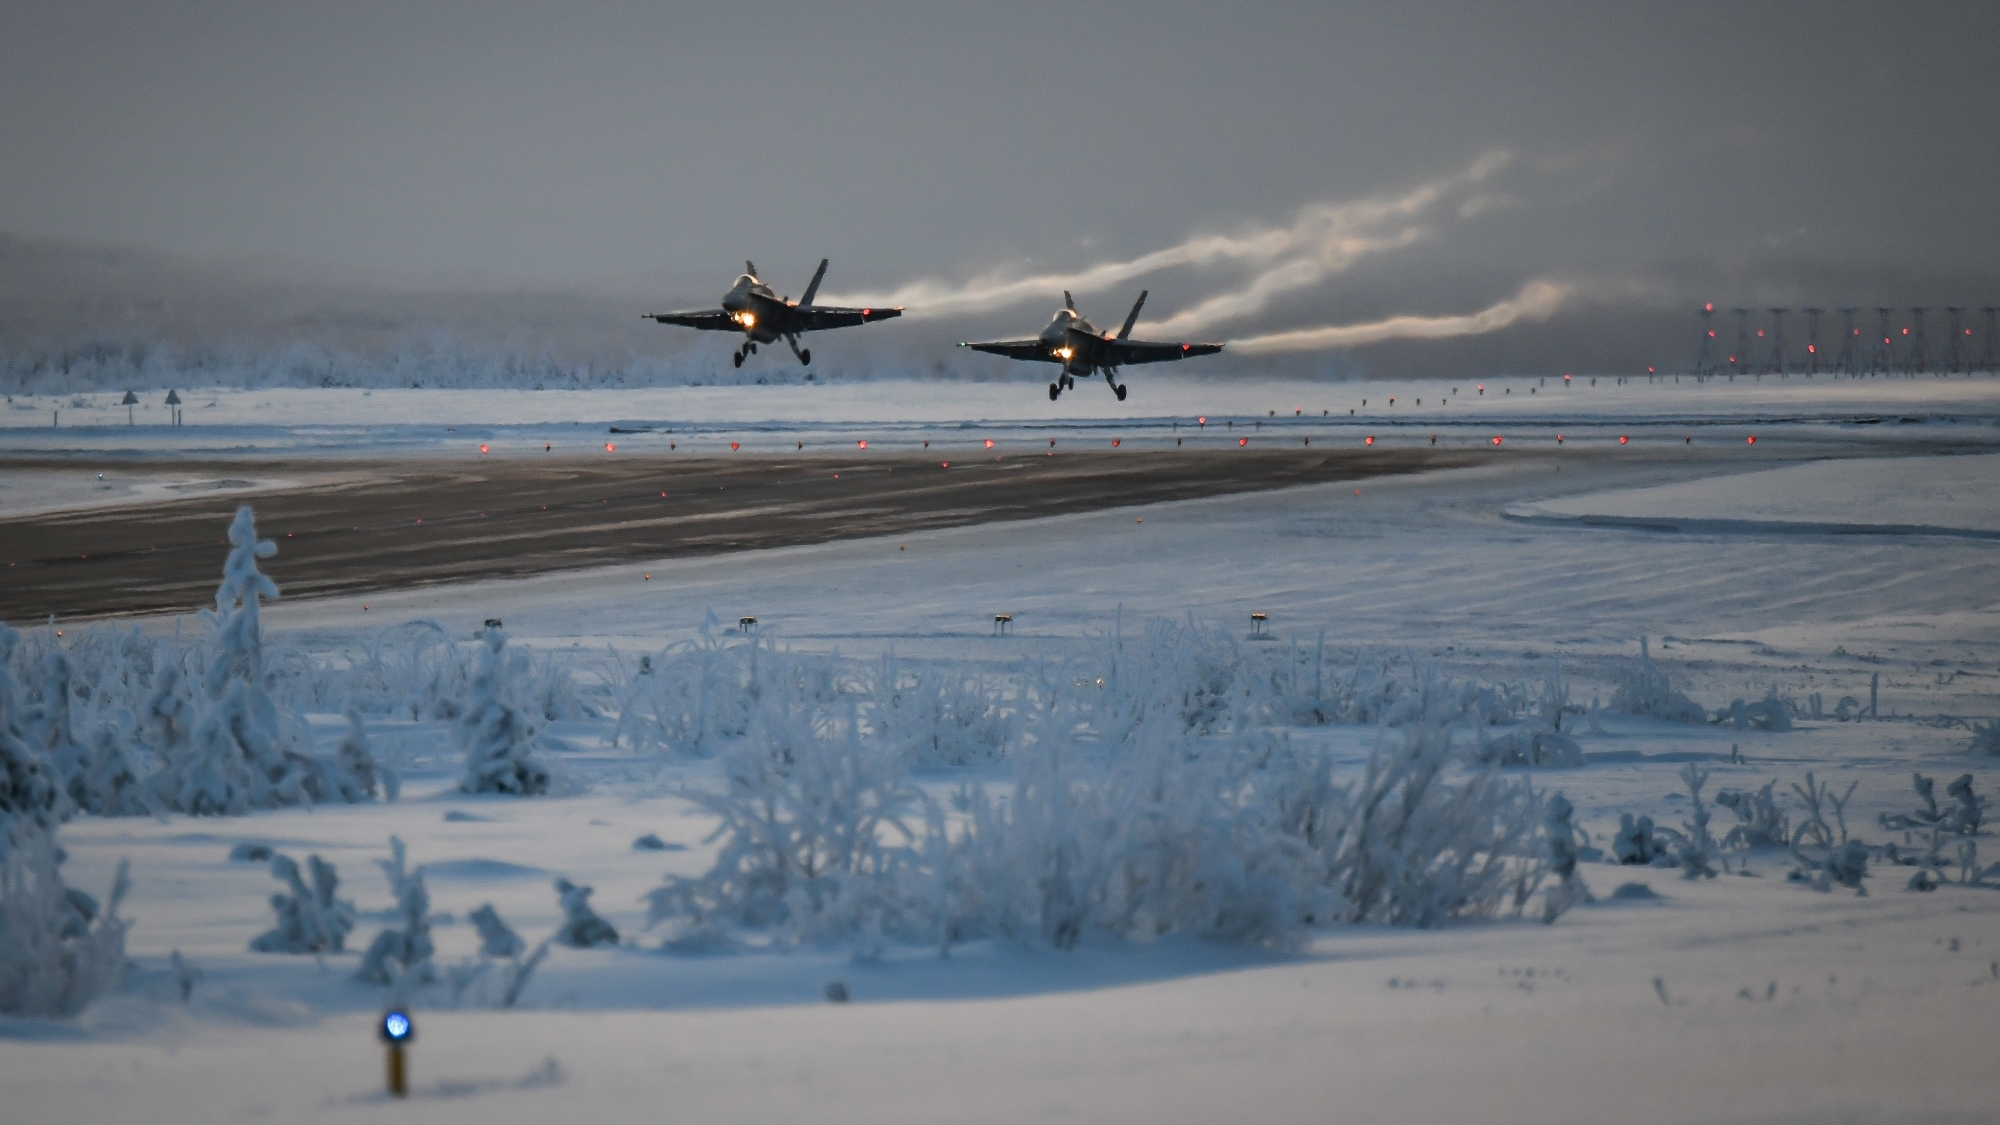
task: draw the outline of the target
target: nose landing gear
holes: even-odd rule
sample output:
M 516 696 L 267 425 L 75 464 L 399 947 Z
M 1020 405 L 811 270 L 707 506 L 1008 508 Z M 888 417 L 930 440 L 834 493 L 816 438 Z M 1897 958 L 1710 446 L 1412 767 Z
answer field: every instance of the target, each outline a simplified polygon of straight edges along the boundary
M 1061 392 L 1060 384 L 1052 382 L 1048 387 L 1050 401 L 1057 401 Z

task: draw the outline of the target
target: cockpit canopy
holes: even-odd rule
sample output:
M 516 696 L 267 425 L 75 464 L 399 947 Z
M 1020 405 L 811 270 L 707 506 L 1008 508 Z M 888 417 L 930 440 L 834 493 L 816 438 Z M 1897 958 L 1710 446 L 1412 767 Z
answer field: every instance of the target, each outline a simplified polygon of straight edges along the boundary
M 1096 330 L 1092 324 L 1071 309 L 1064 308 L 1058 310 L 1048 325 L 1041 334 L 1041 338 L 1046 341 L 1059 341 L 1066 338 L 1068 331 L 1073 330 L 1094 334 Z

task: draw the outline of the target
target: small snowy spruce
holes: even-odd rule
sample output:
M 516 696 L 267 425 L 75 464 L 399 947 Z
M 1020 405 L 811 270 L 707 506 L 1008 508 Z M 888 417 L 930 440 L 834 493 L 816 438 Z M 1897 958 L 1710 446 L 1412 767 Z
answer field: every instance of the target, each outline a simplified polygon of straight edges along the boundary
M 525 658 L 511 660 L 505 650 L 507 638 L 497 627 L 487 627 L 481 635 L 484 648 L 462 712 L 455 725 L 455 734 L 465 753 L 465 765 L 459 788 L 466 793 L 497 793 L 521 796 L 544 794 L 550 787 L 550 772 L 534 754 L 535 729 L 525 716 L 502 698 L 510 677 L 525 664 Z

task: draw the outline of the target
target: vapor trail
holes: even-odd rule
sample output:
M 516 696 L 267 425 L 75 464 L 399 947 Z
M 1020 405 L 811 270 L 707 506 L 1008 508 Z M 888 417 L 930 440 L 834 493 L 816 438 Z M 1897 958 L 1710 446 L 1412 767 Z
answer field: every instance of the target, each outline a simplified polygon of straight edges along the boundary
M 1001 309 L 1028 300 L 1050 301 L 1061 292 L 1091 293 L 1171 268 L 1236 262 L 1261 268 L 1240 290 L 1217 296 L 1154 327 L 1204 324 L 1255 313 L 1275 294 L 1313 284 L 1366 258 L 1410 245 L 1429 233 L 1423 217 L 1441 202 L 1490 177 L 1512 160 L 1506 151 L 1482 155 L 1462 171 L 1419 185 L 1399 195 L 1336 203 L 1314 203 L 1300 209 L 1289 226 L 1264 228 L 1239 235 L 1204 235 L 1134 258 L 1095 264 L 1071 271 L 1017 277 L 1002 269 L 958 285 L 927 278 L 886 292 L 829 294 L 824 300 L 845 305 L 906 307 L 909 319 Z
M 1427 316 L 1403 315 L 1361 324 L 1335 325 L 1271 333 L 1230 341 L 1228 347 L 1239 352 L 1258 353 L 1314 350 L 1326 348 L 1359 346 L 1395 339 L 1427 339 L 1479 335 L 1502 329 L 1524 320 L 1537 321 L 1549 319 L 1574 292 L 1573 286 L 1536 279 L 1525 285 L 1515 296 L 1474 313 L 1454 316 Z

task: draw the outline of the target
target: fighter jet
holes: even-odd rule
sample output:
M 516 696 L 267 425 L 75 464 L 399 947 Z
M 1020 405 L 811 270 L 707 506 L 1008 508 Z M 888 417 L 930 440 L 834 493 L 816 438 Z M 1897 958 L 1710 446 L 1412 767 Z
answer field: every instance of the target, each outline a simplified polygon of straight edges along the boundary
M 959 346 L 1018 360 L 1050 362 L 1061 364 L 1059 379 L 1049 385 L 1049 397 L 1054 402 L 1063 390 L 1073 388 L 1075 376 L 1087 377 L 1101 371 L 1120 402 L 1126 398 L 1127 388 L 1115 380 L 1117 369 L 1122 365 L 1159 362 L 1218 353 L 1224 345 L 1217 343 L 1148 343 L 1128 339 L 1148 293 L 1142 291 L 1116 336 L 1099 333 L 1096 327 L 1077 313 L 1070 292 L 1064 291 L 1064 305 L 1036 339 L 983 342 L 962 342 Z
M 798 348 L 797 337 L 805 332 L 857 325 L 900 316 L 902 308 L 845 308 L 813 305 L 813 298 L 827 270 L 828 261 L 823 259 L 799 303 L 780 297 L 758 277 L 754 263 L 746 261 L 746 273 L 737 278 L 717 309 L 645 314 L 650 320 L 705 330 L 741 332 L 746 341 L 731 357 L 739 369 L 747 356 L 757 354 L 757 346 L 783 339 L 803 366 L 810 363 L 811 351 Z

